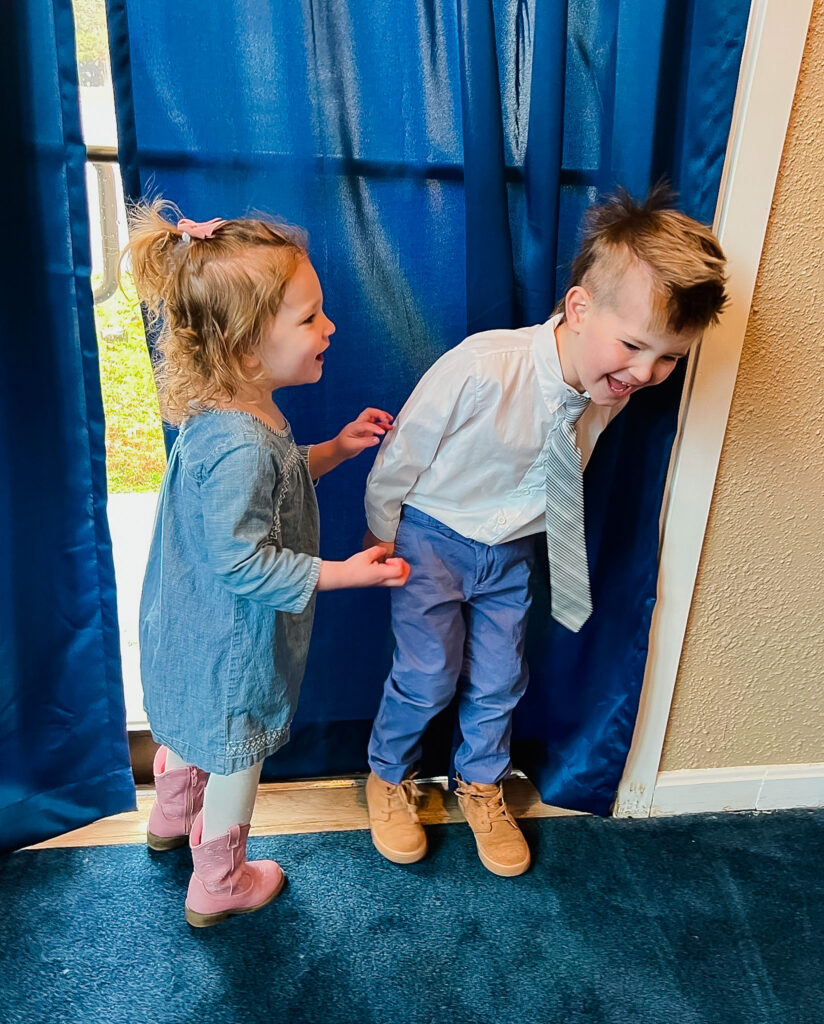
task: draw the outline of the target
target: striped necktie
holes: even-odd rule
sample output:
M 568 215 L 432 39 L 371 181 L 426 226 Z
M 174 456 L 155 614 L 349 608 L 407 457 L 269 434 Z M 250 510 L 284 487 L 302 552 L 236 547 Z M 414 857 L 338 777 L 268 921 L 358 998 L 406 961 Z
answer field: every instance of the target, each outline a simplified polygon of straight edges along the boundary
M 589 397 L 575 393 L 567 396 L 558 412 L 558 421 L 552 433 L 546 460 L 546 530 L 549 561 L 552 617 L 573 632 L 578 632 L 592 612 L 584 526 L 583 482 L 581 458 L 576 441 L 576 423 L 589 404 Z

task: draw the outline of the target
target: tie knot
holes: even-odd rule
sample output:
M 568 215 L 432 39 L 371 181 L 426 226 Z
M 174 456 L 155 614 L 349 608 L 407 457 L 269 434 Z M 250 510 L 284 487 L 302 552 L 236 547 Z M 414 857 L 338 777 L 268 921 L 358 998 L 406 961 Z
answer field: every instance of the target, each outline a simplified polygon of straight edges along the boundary
M 585 411 L 590 401 L 590 396 L 575 393 L 566 397 L 563 404 L 563 414 L 566 421 L 570 424 L 574 425 Z

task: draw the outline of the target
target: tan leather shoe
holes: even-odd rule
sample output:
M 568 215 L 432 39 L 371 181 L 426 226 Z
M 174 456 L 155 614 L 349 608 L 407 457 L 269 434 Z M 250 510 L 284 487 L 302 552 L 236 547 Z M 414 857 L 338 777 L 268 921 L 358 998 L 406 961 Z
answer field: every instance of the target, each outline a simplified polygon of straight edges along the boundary
M 457 792 L 460 807 L 475 836 L 479 858 L 485 867 L 496 875 L 508 877 L 520 875 L 529 868 L 531 861 L 530 851 L 521 830 L 505 803 L 502 784 L 469 783 L 459 778 Z
M 372 839 L 377 850 L 386 858 L 394 863 L 407 864 L 421 860 L 427 852 L 427 839 L 417 815 L 416 804 L 422 793 L 414 782 L 408 779 L 397 785 L 385 782 L 372 771 L 366 782 L 366 797 L 369 814 Z

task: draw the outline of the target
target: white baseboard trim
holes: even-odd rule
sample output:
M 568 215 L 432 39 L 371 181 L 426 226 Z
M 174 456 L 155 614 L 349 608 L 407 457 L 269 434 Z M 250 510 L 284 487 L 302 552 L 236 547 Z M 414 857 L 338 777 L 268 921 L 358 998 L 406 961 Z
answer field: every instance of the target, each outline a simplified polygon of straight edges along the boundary
M 709 769 L 666 771 L 658 774 L 651 809 L 651 817 L 691 813 L 743 810 L 771 810 L 793 808 L 813 808 L 824 807 L 824 763 L 749 766 Z

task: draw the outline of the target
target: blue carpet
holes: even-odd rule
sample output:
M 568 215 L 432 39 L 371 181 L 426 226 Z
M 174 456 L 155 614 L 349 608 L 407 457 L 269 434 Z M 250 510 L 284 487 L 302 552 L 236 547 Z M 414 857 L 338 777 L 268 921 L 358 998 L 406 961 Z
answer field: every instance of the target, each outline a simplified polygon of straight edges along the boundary
M 20 852 L 0 859 L 0 1023 L 5 1024 L 426 1024 L 694 1024 L 822 1024 L 824 993 L 824 811 L 794 811 L 759 815 L 733 814 L 633 821 L 578 817 L 524 822 L 536 865 L 521 879 L 498 879 L 482 869 L 466 826 L 430 828 L 431 855 L 419 865 L 399 868 L 379 858 L 365 831 L 252 839 L 252 856 L 276 856 L 290 877 L 288 888 L 269 908 L 202 931 L 189 930 L 182 916 L 189 870 L 187 849 L 154 857 L 137 846 Z

